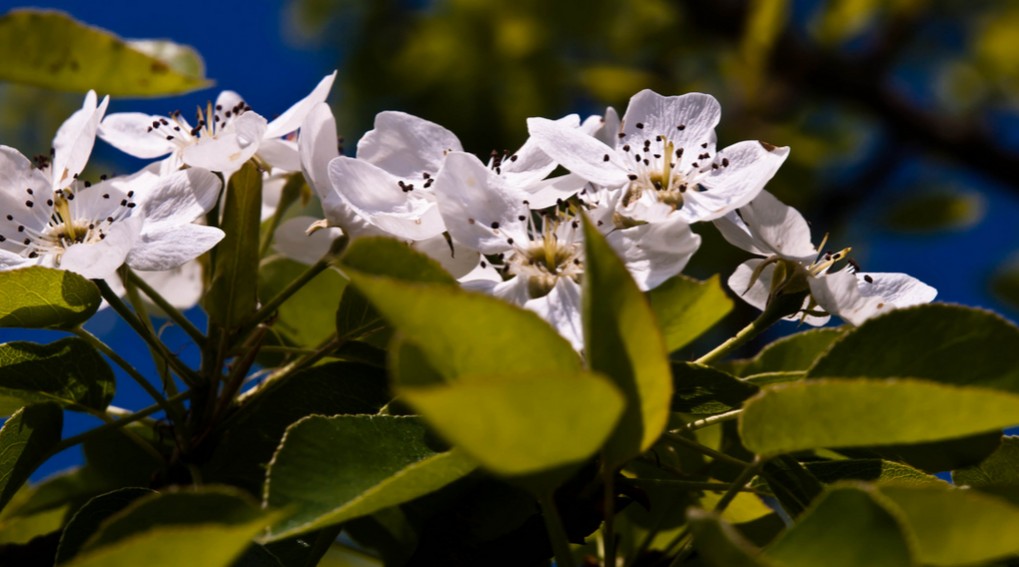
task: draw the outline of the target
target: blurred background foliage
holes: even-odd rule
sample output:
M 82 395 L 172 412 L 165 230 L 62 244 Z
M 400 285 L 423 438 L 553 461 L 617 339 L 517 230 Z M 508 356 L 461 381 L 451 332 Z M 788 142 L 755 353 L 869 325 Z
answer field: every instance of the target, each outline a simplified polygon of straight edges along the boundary
M 720 147 L 749 138 L 792 147 L 791 157 L 768 188 L 802 211 L 813 225 L 815 244 L 830 232 L 829 247 L 851 246 L 866 271 L 907 271 L 939 288 L 942 299 L 1019 312 L 1019 260 L 1008 253 L 1019 248 L 1019 111 L 1019 3 L 1001 1 L 893 0 L 643 0 L 635 3 L 606 0 L 291 0 L 279 27 L 291 40 L 318 51 L 333 51 L 341 74 L 332 100 L 349 154 L 378 111 L 397 108 L 438 122 L 458 134 L 467 149 L 486 156 L 492 149 L 516 148 L 526 138 L 526 117 L 600 114 L 610 105 L 622 113 L 631 94 L 646 87 L 668 95 L 700 90 L 719 97 L 724 112 L 718 133 Z M 0 139 L 29 153 L 45 153 L 56 125 L 79 103 L 81 97 L 0 82 Z M 725 278 L 740 258 L 709 229 L 697 227 L 707 241 L 688 272 L 703 277 L 720 271 Z M 114 167 L 99 159 L 92 169 Z

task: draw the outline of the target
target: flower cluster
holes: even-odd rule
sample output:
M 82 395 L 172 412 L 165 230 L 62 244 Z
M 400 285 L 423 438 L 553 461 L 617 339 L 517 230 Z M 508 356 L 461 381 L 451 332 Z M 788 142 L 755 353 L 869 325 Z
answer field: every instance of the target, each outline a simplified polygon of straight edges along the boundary
M 782 298 L 794 298 L 796 308 L 780 314 L 811 324 L 823 324 L 834 314 L 853 324 L 891 308 L 932 301 L 936 290 L 905 274 L 860 272 L 843 251 L 827 253 L 814 247 L 804 218 L 763 189 L 790 153 L 788 148 L 748 140 L 717 149 L 715 130 L 722 112 L 714 97 L 697 93 L 668 97 L 646 90 L 633 96 L 622 118 L 610 107 L 603 116 L 528 119 L 529 138 L 517 151 L 494 151 L 484 160 L 464 151 L 456 135 L 441 126 L 403 112 L 382 112 L 357 144 L 355 157 L 339 155 L 335 121 L 326 100 L 336 73 L 324 78 L 310 94 L 271 122 L 254 111 L 237 93 L 226 91 L 188 122 L 179 111 L 165 117 L 136 113 L 105 114 L 108 102 L 89 92 L 83 105 L 58 131 L 50 156 L 29 160 L 12 148 L 0 147 L 0 192 L 6 220 L 0 218 L 0 270 L 35 264 L 72 270 L 92 279 L 114 279 L 122 264 L 146 273 L 165 290 L 197 281 L 191 262 L 223 238 L 221 229 L 201 224 L 220 196 L 224 181 L 250 159 L 259 165 L 265 177 L 265 216 L 273 215 L 284 179 L 300 173 L 319 198 L 325 219 L 298 217 L 283 223 L 275 233 L 275 249 L 299 261 L 312 262 L 324 254 L 335 236 L 389 235 L 437 259 L 467 288 L 489 293 L 539 313 L 578 349 L 583 349 L 580 315 L 584 266 L 582 216 L 589 218 L 620 256 L 640 288 L 648 291 L 682 271 L 701 243 L 690 224 L 711 221 L 729 243 L 760 257 L 742 263 L 728 280 L 735 294 L 763 311 Z M 137 173 L 89 184 L 79 179 L 97 137 L 138 158 L 163 158 Z M 197 300 L 196 293 L 173 293 L 184 306 Z

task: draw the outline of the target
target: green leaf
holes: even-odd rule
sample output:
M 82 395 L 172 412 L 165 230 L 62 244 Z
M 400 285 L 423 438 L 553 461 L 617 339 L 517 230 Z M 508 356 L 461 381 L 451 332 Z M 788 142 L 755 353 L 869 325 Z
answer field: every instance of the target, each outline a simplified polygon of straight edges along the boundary
M 816 362 L 808 372 L 808 377 L 862 377 L 879 378 L 914 377 L 948 384 L 981 386 L 1019 393 L 1019 367 L 1007 353 L 1019 352 L 1019 328 L 994 313 L 978 309 L 946 304 L 931 304 L 897 310 L 869 320 L 834 343 L 830 350 Z
M 716 514 L 697 508 L 691 508 L 686 512 L 696 549 L 713 567 L 767 567 L 773 564 L 760 555 L 760 551 L 749 542 L 733 527 L 719 518 Z
M 247 496 L 233 489 L 205 487 L 186 491 L 155 494 L 141 497 L 108 518 L 84 545 L 67 567 L 94 567 L 116 565 L 144 565 L 148 567 L 169 567 L 179 565 L 182 557 L 204 567 L 229 567 L 263 529 L 278 518 L 279 514 L 267 513 Z
M 857 567 L 864 565 L 871 567 L 901 567 L 914 565 L 907 540 L 896 517 L 894 506 L 890 506 L 871 489 L 848 485 L 830 488 L 785 532 L 764 551 L 766 557 L 785 567 Z
M 611 468 L 647 450 L 657 440 L 667 423 L 673 388 L 666 347 L 648 300 L 642 294 L 623 263 L 591 222 L 585 216 L 584 223 L 585 251 L 585 269 L 582 292 L 585 352 L 591 369 L 608 377 L 622 392 L 626 400 L 626 410 L 604 450 L 604 457 Z
M 593 455 L 605 442 L 623 411 L 624 401 L 617 388 L 608 380 L 596 374 L 534 371 L 518 374 L 464 375 L 451 384 L 426 387 L 406 387 L 399 390 L 403 400 L 419 412 L 442 437 L 463 450 L 491 471 L 506 475 L 520 475 L 544 471 L 579 462 Z
M 98 288 L 90 281 L 72 272 L 34 266 L 15 270 L 0 272 L 0 327 L 48 328 L 69 329 L 84 323 L 96 312 L 102 301 Z
M 257 289 L 259 261 L 259 237 L 261 206 L 262 175 L 257 166 L 249 161 L 230 177 L 224 202 L 223 218 L 221 227 L 227 235 L 213 250 L 213 274 L 211 286 L 206 296 L 204 305 L 212 323 L 228 330 L 235 330 L 254 312 L 258 304 Z
M 717 275 L 703 282 L 678 274 L 647 293 L 653 311 L 661 328 L 668 352 L 673 352 L 685 346 L 716 324 L 732 310 L 734 304 L 723 289 Z
M 64 524 L 66 518 L 72 510 L 70 502 L 66 504 L 23 515 L 17 515 L 0 520 L 0 547 L 9 544 L 21 545 L 29 543 L 34 538 L 59 531 Z
M 876 481 L 891 481 L 907 485 L 926 485 L 930 484 L 942 486 L 946 483 L 936 477 L 904 464 L 880 459 L 847 459 L 804 463 L 805 467 L 811 474 L 824 483 L 832 483 L 845 480 Z
M 274 333 L 278 333 L 289 344 L 302 347 L 314 348 L 333 335 L 335 328 L 334 314 L 348 282 L 336 269 L 326 269 L 313 278 L 279 307 L 272 328 Z M 259 281 L 258 294 L 262 304 L 269 301 L 307 270 L 309 266 L 284 258 L 276 258 L 263 264 L 258 274 Z
M 107 363 L 91 345 L 77 338 L 66 338 L 44 346 L 28 342 L 15 342 L 0 344 L 0 415 L 9 415 L 22 406 L 39 402 L 54 402 L 71 409 L 88 408 L 103 411 L 114 397 L 115 378 Z
M 225 422 L 220 430 L 222 440 L 210 460 L 203 468 L 202 474 L 206 480 L 240 486 L 260 496 L 264 481 L 266 467 L 280 443 L 288 426 L 311 414 L 333 415 L 375 413 L 391 399 L 385 373 L 382 369 L 356 363 L 332 362 L 313 367 L 296 373 L 284 380 L 258 390 L 246 399 L 238 410 Z
M 936 566 L 974 565 L 1011 555 L 1019 554 L 1019 540 L 1015 536 L 1019 527 L 1019 508 L 997 498 L 974 491 L 960 490 L 947 487 L 929 487 L 881 486 L 880 493 L 894 504 L 915 540 L 915 555 L 919 564 Z
M 127 487 L 103 494 L 91 499 L 74 514 L 63 531 L 57 550 L 55 564 L 67 563 L 78 553 L 86 542 L 97 530 L 103 521 L 124 509 L 140 497 L 156 493 L 151 489 L 136 487 Z
M 354 239 L 341 258 L 341 264 L 345 267 L 367 275 L 384 276 L 408 282 L 441 283 L 456 286 L 457 282 L 438 262 L 426 255 L 411 249 L 408 245 L 393 238 L 375 237 Z
M 774 455 L 808 449 L 822 448 L 876 446 L 924 442 L 952 438 L 999 429 L 1019 423 L 1019 396 L 983 388 L 954 386 L 913 379 L 880 380 L 868 379 L 817 379 L 809 381 L 782 384 L 769 387 L 747 402 L 739 421 L 740 434 L 746 448 L 761 455 Z
M 907 197 L 890 204 L 884 219 L 885 224 L 891 229 L 906 232 L 926 232 L 946 230 L 961 230 L 972 226 L 981 220 L 984 215 L 986 207 L 985 199 L 977 192 L 965 192 L 948 188 L 940 188 Z
M 672 411 L 681 412 L 697 415 L 707 415 L 720 413 L 740 407 L 744 401 L 760 391 L 757 386 L 742 381 L 728 374 L 710 367 L 687 362 L 677 362 L 672 364 L 673 383 L 675 392 L 671 404 Z
M 1013 256 L 994 271 L 990 278 L 989 285 L 991 291 L 997 299 L 1005 303 L 1014 309 L 1019 309 L 1019 256 Z
M 957 484 L 975 487 L 992 486 L 1010 486 L 1019 487 L 1019 437 L 1006 435 L 997 451 L 977 466 L 953 471 L 953 481 Z
M 146 486 L 166 468 L 166 461 L 159 459 L 138 445 L 136 441 L 141 440 L 156 448 L 168 455 L 174 448 L 172 439 L 163 440 L 151 425 L 137 422 L 123 427 L 105 431 L 91 436 L 81 443 L 87 465 L 85 472 L 98 481 L 97 488 L 110 487 Z
M 795 372 L 808 370 L 823 353 L 839 338 L 845 333 L 846 328 L 820 328 L 801 332 L 781 338 L 767 345 L 752 359 L 733 361 L 737 376 L 744 377 L 765 373 L 782 372 Z
M 114 96 L 160 96 L 185 93 L 210 86 L 211 82 L 205 79 L 203 61 L 192 48 L 167 41 L 126 42 L 112 33 L 78 22 L 63 12 L 22 9 L 12 11 L 0 18 L 0 57 L 5 63 L 0 69 L 0 80 L 28 84 L 51 89 L 83 92 L 92 89 Z
M 817 478 L 797 460 L 788 456 L 780 456 L 765 462 L 761 470 L 761 476 L 767 483 L 770 490 L 776 497 L 789 516 L 798 517 L 823 491 L 823 486 Z
M 580 359 L 569 343 L 536 314 L 493 297 L 470 292 L 445 284 L 407 282 L 385 277 L 367 276 L 348 267 L 346 271 L 354 285 L 395 328 L 420 349 L 432 367 L 448 380 L 466 374 L 495 375 L 511 373 L 541 372 L 573 374 L 580 370 Z
M 335 328 L 338 338 L 345 341 L 356 340 L 375 334 L 385 329 L 385 323 L 378 311 L 373 308 L 368 300 L 354 287 L 349 287 L 343 293 L 335 317 Z
M 0 510 L 5 506 L 19 488 L 48 456 L 50 452 L 60 441 L 63 421 L 63 412 L 57 404 L 45 403 L 28 406 L 19 410 L 7 419 L 0 431 Z
M 418 419 L 410 417 L 352 415 L 331 417 L 310 416 L 290 426 L 270 464 L 266 480 L 264 500 L 267 506 L 289 509 L 293 513 L 272 528 L 270 539 L 282 539 L 369 514 L 434 491 L 474 470 L 476 463 L 456 450 L 440 453 L 429 445 L 426 428 Z

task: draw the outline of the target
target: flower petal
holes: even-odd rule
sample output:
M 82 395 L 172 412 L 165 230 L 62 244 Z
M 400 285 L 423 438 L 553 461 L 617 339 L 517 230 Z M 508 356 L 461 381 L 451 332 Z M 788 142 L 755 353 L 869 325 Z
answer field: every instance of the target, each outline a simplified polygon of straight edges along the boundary
M 316 86 L 313 91 L 293 105 L 269 123 L 265 132 L 265 138 L 278 138 L 295 131 L 299 128 L 307 115 L 315 106 L 327 99 L 337 73 L 336 70 L 322 79 Z
M 85 167 L 93 148 L 97 131 L 109 102 L 109 96 L 105 97 L 97 106 L 95 91 L 89 91 L 81 108 L 65 121 L 57 131 L 53 143 L 54 153 L 52 167 L 54 188 L 62 188 L 68 186 Z
M 231 122 L 232 129 L 228 129 L 215 137 L 203 137 L 197 143 L 184 147 L 182 151 L 182 160 L 188 165 L 226 173 L 234 172 L 256 153 L 267 123 L 262 116 L 250 111 L 242 114 Z
M 446 229 L 438 208 L 428 193 L 419 197 L 412 191 L 403 191 L 397 184 L 400 180 L 387 172 L 363 160 L 341 156 L 330 161 L 328 169 L 329 179 L 340 195 L 355 212 L 372 224 L 391 235 L 410 240 L 423 240 L 440 234 Z
M 217 201 L 221 186 L 220 179 L 208 170 L 193 167 L 161 178 L 156 186 L 150 192 L 143 206 L 145 221 L 144 233 L 157 230 L 163 230 L 168 227 L 192 223 L 195 219 L 209 211 Z
M 216 245 L 226 234 L 217 228 L 194 224 L 186 224 L 175 226 L 167 226 L 158 230 L 146 230 L 127 256 L 127 262 L 133 269 L 147 271 L 160 271 L 172 269 L 196 258 Z
M 181 310 L 187 310 L 198 304 L 204 290 L 201 264 L 196 261 L 189 261 L 174 269 L 161 271 L 140 271 L 136 274 L 153 288 L 174 307 Z M 155 306 L 150 306 L 150 309 L 158 310 Z
M 257 154 L 267 163 L 275 169 L 291 172 L 301 171 L 301 163 L 297 141 L 273 138 L 268 138 L 261 141 Z
M 714 131 L 721 117 L 721 109 L 717 100 L 710 95 L 701 93 L 692 93 L 676 96 L 664 96 L 646 89 L 632 96 L 622 121 L 622 130 L 625 134 L 620 143 L 641 143 L 645 140 L 660 135 L 672 141 L 677 148 L 692 149 L 706 143 L 708 150 L 712 150 L 716 139 Z
M 524 203 L 529 199 L 527 194 L 509 185 L 471 154 L 455 152 L 447 155 L 446 162 L 436 178 L 433 189 L 446 227 L 453 238 L 485 254 L 496 254 L 512 248 L 511 238 L 521 243 L 527 239 L 527 223 L 531 213 Z
M 315 264 L 329 251 L 335 239 L 342 235 L 342 231 L 337 228 L 329 228 L 317 230 L 309 235 L 307 231 L 308 227 L 318 220 L 308 216 L 298 216 L 287 220 L 280 224 L 274 234 L 273 245 L 276 250 L 288 258 L 307 265 Z
M 542 118 L 528 118 L 527 123 L 530 134 L 542 150 L 558 163 L 585 179 L 598 184 L 609 186 L 618 186 L 627 182 L 630 169 L 629 163 L 613 148 L 585 133 L 581 129 L 569 127 L 554 121 Z
M 529 137 L 522 146 L 512 155 L 502 160 L 496 171 L 510 184 L 525 190 L 530 186 L 538 183 L 554 171 L 557 166 L 556 162 L 541 149 L 537 141 Z M 555 122 L 570 128 L 579 128 L 579 116 L 572 114 L 555 121 Z
M 176 146 L 162 135 L 151 131 L 153 121 L 157 121 L 163 117 L 132 112 L 130 113 L 115 113 L 108 116 L 103 119 L 97 133 L 101 139 L 118 149 L 132 156 L 144 159 L 157 158 L 173 151 Z
M 691 223 L 701 221 L 713 220 L 747 204 L 755 198 L 785 160 L 789 152 L 789 147 L 777 147 L 754 141 L 743 141 L 728 147 L 720 151 L 715 158 L 715 163 L 724 163 L 723 160 L 728 160 L 728 165 L 713 169 L 696 178 L 696 182 L 704 187 L 705 191 L 688 191 L 685 195 L 684 205 L 679 211 L 682 217 Z
M 854 325 L 859 325 L 868 318 L 888 312 L 896 308 L 926 303 L 933 300 L 937 292 L 934 288 L 910 276 L 900 273 L 853 273 L 847 269 L 808 280 L 811 292 L 817 303 L 830 313 L 835 314 Z
M 112 276 L 125 261 L 137 240 L 142 223 L 142 218 L 132 216 L 113 223 L 106 233 L 106 237 L 98 242 L 74 244 L 65 249 L 59 261 L 59 268 L 77 273 L 89 279 L 104 279 Z
M 462 151 L 462 146 L 454 134 L 440 125 L 406 113 L 394 111 L 384 111 L 375 116 L 374 129 L 367 132 L 359 141 L 357 147 L 357 157 L 377 166 L 395 176 L 407 179 L 422 179 L 422 173 L 435 174 L 441 167 L 445 153 L 452 151 Z
M 552 290 L 547 295 L 525 302 L 524 307 L 537 313 L 557 330 L 559 334 L 566 338 L 577 351 L 582 351 L 584 345 L 581 312 L 581 290 L 579 284 L 568 278 L 559 278 Z
M 646 224 L 609 233 L 607 239 L 610 244 L 622 258 L 627 268 L 642 291 L 651 290 L 673 276 L 681 272 L 700 245 L 701 237 L 690 230 L 689 225 L 674 217 L 664 222 Z
M 461 278 L 472 272 L 479 264 L 481 257 L 480 252 L 443 235 L 439 235 L 428 239 L 415 242 L 410 245 L 414 248 L 439 262 L 441 266 L 455 278 Z

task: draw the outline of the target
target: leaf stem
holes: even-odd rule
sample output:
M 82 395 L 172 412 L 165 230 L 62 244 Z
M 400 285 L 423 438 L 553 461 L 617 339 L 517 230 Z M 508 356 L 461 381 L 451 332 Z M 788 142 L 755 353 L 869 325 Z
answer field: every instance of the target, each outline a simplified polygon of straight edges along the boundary
M 264 390 L 276 382 L 297 371 L 307 367 L 313 364 L 334 350 L 340 347 L 344 341 L 334 334 L 332 336 L 321 343 L 320 346 L 269 375 L 255 388 L 253 388 L 238 397 L 238 401 L 243 401 L 256 392 Z
M 162 359 L 166 361 L 189 387 L 193 386 L 199 379 L 194 372 L 179 360 L 176 356 L 169 352 L 166 348 L 110 287 L 108 283 L 103 280 L 92 280 L 98 286 L 103 297 L 107 302 L 135 331 L 147 344 L 157 352 Z
M 694 361 L 697 364 L 707 365 L 725 356 L 735 349 L 745 344 L 789 313 L 784 301 L 771 301 L 756 319 L 714 349 Z
M 574 567 L 574 561 L 568 538 L 552 494 L 547 492 L 537 499 L 541 507 L 548 536 L 553 549 L 557 567 Z
M 203 347 L 206 340 L 205 335 L 192 323 L 183 314 L 181 311 L 173 306 L 146 281 L 129 268 L 123 271 L 128 277 L 129 281 L 139 289 L 157 306 L 171 319 L 186 332 L 199 347 Z
M 756 457 L 751 465 L 743 470 L 732 483 L 728 490 L 716 504 L 713 512 L 721 514 L 748 482 L 756 475 L 758 471 L 764 464 L 765 460 L 758 456 Z
M 602 473 L 604 488 L 604 498 L 603 502 L 604 518 L 603 530 L 604 552 L 604 565 L 609 566 L 615 566 L 617 553 L 614 529 L 615 503 L 614 470 L 603 466 Z
M 714 425 L 720 423 L 736 420 L 742 412 L 742 407 L 719 414 L 713 415 L 686 423 L 682 428 L 669 431 L 672 433 L 677 434 L 684 431 L 693 431 Z
M 720 461 L 746 468 L 750 468 L 753 464 L 718 451 L 678 434 L 666 431 L 662 434 L 663 438 L 675 443 L 683 445 L 691 449 Z

